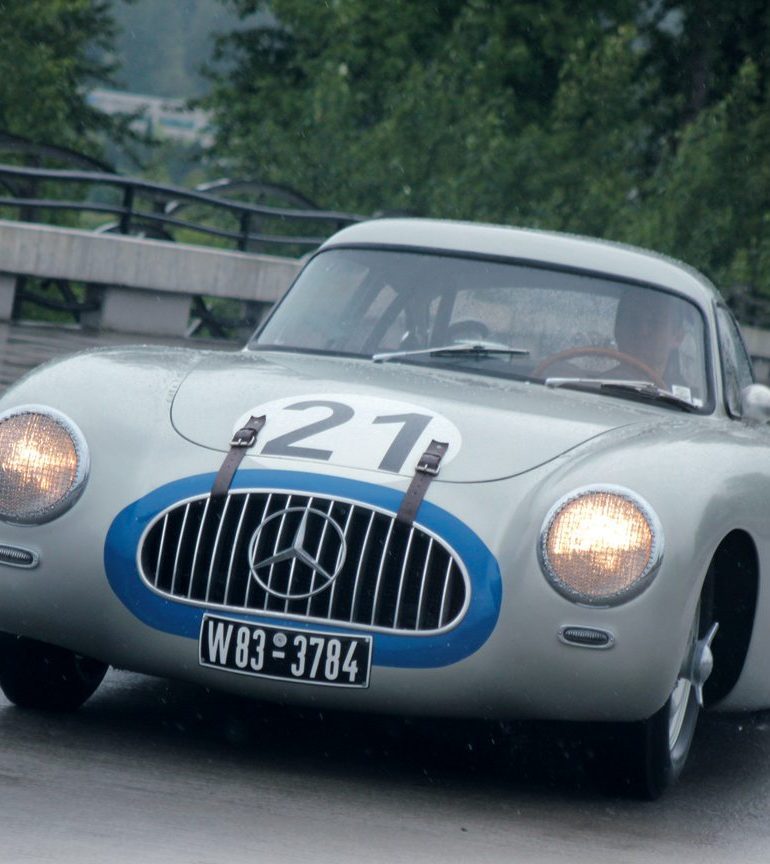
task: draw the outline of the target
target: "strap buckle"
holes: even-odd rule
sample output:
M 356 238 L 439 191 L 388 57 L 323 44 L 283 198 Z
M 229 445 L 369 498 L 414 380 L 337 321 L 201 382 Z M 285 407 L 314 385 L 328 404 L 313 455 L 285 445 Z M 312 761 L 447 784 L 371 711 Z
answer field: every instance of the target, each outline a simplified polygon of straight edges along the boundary
M 438 475 L 441 461 L 447 451 L 449 442 L 441 442 L 433 439 L 420 458 L 415 468 L 415 473 L 398 509 L 396 520 L 407 525 L 412 525 L 419 509 L 432 478 Z
M 247 448 L 253 446 L 256 441 L 258 432 L 255 428 L 244 427 L 237 430 L 230 441 L 230 447 Z
M 431 452 L 425 452 L 420 459 L 415 470 L 431 476 L 435 476 L 439 473 L 442 454 Z

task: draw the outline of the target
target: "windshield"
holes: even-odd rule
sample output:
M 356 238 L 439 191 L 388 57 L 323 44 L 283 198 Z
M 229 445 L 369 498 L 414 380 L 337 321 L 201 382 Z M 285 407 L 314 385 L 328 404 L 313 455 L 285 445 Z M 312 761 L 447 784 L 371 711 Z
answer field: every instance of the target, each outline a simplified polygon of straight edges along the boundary
M 709 401 L 703 319 L 695 305 L 675 295 L 650 288 L 593 276 L 467 257 L 357 248 L 327 250 L 315 257 L 249 347 L 297 350 L 451 367 L 482 374 L 540 381 L 569 378 L 651 382 L 699 408 Z M 479 346 L 479 350 L 445 350 L 452 346 Z

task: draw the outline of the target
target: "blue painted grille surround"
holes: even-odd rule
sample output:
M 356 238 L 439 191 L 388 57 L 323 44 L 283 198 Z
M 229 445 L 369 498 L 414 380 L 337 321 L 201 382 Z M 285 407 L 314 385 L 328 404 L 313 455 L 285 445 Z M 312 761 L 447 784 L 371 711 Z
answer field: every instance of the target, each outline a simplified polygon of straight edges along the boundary
M 470 604 L 464 617 L 453 630 L 433 636 L 374 633 L 373 665 L 406 668 L 433 668 L 449 665 L 470 656 L 486 642 L 496 625 L 501 605 L 501 575 L 497 561 L 479 537 L 462 522 L 443 509 L 424 500 L 419 512 L 419 523 L 443 538 L 461 558 L 470 576 L 471 588 Z M 208 493 L 216 474 L 206 473 L 185 478 L 162 486 L 123 509 L 112 522 L 105 541 L 104 562 L 109 584 L 122 603 L 142 622 L 159 631 L 197 640 L 205 607 L 195 607 L 158 595 L 144 583 L 137 569 L 136 557 L 139 540 L 146 527 L 159 512 L 180 500 Z M 237 472 L 232 489 L 272 488 L 344 498 L 396 512 L 402 499 L 401 492 L 374 484 L 302 472 L 248 469 Z M 328 632 L 362 632 L 357 628 L 292 620 L 284 622 L 287 627 Z M 282 621 L 280 616 L 216 611 L 218 615 L 274 625 Z

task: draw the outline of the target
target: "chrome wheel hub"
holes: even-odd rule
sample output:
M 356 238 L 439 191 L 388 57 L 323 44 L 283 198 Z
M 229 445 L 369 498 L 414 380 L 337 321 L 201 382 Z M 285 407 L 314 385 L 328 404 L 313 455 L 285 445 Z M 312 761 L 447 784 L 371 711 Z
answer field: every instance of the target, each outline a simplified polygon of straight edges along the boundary
M 697 630 L 693 631 L 692 646 L 682 666 L 679 677 L 669 700 L 669 716 L 668 733 L 669 750 L 673 752 L 683 728 L 691 694 L 694 689 L 697 702 L 700 707 L 704 706 L 703 688 L 713 670 L 714 661 L 711 645 L 720 626 L 716 621 L 701 640 L 696 639 Z
M 695 687 L 698 704 L 703 707 L 704 703 L 703 696 L 703 687 L 713 671 L 714 660 L 711 645 L 719 628 L 719 623 L 715 622 L 709 629 L 703 639 L 695 641 L 689 656 L 682 669 L 680 681 L 684 678 Z
M 673 751 L 679 738 L 685 719 L 693 685 L 687 678 L 679 678 L 670 698 L 669 727 L 668 739 L 669 743 L 669 750 Z

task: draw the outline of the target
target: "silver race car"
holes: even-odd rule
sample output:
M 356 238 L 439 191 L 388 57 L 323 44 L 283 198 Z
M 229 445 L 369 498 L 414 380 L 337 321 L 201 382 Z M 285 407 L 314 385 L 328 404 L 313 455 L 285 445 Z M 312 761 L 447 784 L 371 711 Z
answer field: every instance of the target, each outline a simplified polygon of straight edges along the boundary
M 666 258 L 628 247 L 571 236 L 471 224 L 395 219 L 366 222 L 343 230 L 323 245 L 243 351 L 232 353 L 143 347 L 91 351 L 44 366 L 14 385 L 0 404 L 0 684 L 10 701 L 29 708 L 72 709 L 91 696 L 109 665 L 287 703 L 413 715 L 598 721 L 616 750 L 608 760 L 634 792 L 656 797 L 680 773 L 686 759 L 701 706 L 744 711 L 770 706 L 770 598 L 759 590 L 760 573 L 769 562 L 770 390 L 756 383 L 739 330 L 716 290 L 695 272 Z

